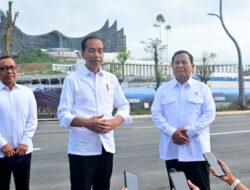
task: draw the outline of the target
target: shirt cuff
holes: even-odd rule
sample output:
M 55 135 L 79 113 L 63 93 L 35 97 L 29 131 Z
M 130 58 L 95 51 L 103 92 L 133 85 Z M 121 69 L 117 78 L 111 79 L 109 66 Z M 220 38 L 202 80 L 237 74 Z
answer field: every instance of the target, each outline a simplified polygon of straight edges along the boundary
M 130 115 L 126 114 L 116 113 L 115 117 L 119 115 L 120 116 L 122 117 L 124 121 L 123 120 L 123 124 L 127 125 L 132 123 L 132 117 Z
M 8 144 L 6 140 L 2 138 L 0 138 L 0 149 L 7 144 Z
M 194 135 L 194 129 L 193 131 L 192 126 L 188 126 L 184 128 L 188 129 L 187 130 L 187 132 L 186 132 L 189 138 L 192 138 Z
M 162 128 L 164 133 L 171 137 L 172 137 L 174 133 L 177 129 L 173 127 L 169 127 L 169 125 L 167 128 L 165 127 Z
M 77 116 L 70 114 L 66 115 L 68 116 L 63 117 L 60 123 L 61 128 L 69 128 L 71 126 L 72 120 Z
M 30 144 L 31 140 L 29 137 L 25 137 L 23 138 L 22 138 L 21 142 L 18 144 L 23 144 L 27 146 Z

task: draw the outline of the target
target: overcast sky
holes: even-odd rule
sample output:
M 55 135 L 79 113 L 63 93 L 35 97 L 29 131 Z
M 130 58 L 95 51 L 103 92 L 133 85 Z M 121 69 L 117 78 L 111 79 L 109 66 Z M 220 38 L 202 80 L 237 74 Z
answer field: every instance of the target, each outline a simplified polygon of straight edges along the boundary
M 210 12 L 219 14 L 219 0 L 92 0 L 26 0 L 14 0 L 13 9 L 20 12 L 16 25 L 25 33 L 31 35 L 35 35 L 47 33 L 53 30 L 57 30 L 70 37 L 81 37 L 86 35 L 91 32 L 98 30 L 102 27 L 108 18 L 111 26 L 116 19 L 118 23 L 118 29 L 123 28 L 127 39 L 127 46 L 134 58 L 139 58 L 150 57 L 144 51 L 144 47 L 139 41 L 159 37 L 159 31 L 152 27 L 156 17 L 159 13 L 163 14 L 166 20 L 166 24 L 171 25 L 172 29 L 168 36 L 169 52 L 169 58 L 176 50 L 185 49 L 191 52 L 196 59 L 201 57 L 203 52 L 213 52 L 217 54 L 216 62 L 237 62 L 237 54 L 236 49 L 232 41 L 228 38 L 221 25 L 219 19 L 213 16 L 205 15 Z M 230 32 L 237 40 L 242 51 L 243 63 L 250 64 L 250 0 L 223 0 L 223 15 L 225 23 Z M 0 7 L 3 11 L 7 11 L 8 0 L 0 0 Z M 166 44 L 167 34 L 163 29 L 162 34 L 162 39 Z

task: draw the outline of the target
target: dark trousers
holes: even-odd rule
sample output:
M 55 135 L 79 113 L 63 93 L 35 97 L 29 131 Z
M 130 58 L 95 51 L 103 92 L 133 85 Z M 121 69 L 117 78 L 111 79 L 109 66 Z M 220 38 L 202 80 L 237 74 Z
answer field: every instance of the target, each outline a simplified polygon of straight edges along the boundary
M 166 162 L 166 166 L 168 174 L 169 174 L 169 170 L 170 168 L 174 168 L 178 171 L 183 171 L 185 174 L 187 179 L 189 179 L 192 183 L 200 188 L 200 190 L 210 190 L 209 168 L 209 167 L 206 161 L 188 162 L 180 162 L 177 160 L 169 160 L 167 161 Z M 171 178 L 169 178 L 171 189 L 173 188 L 173 185 L 170 179 Z
M 106 152 L 104 148 L 103 147 L 102 155 L 92 156 L 82 156 L 69 154 L 68 156 L 69 158 L 70 172 L 71 190 L 91 190 L 91 186 L 94 190 L 109 190 L 110 188 L 110 181 L 112 173 L 113 163 L 113 154 L 111 153 Z
M 31 153 L 26 155 L 25 154 L 24 158 L 21 163 L 15 164 L 11 164 L 9 163 L 7 158 L 0 158 L 0 190 L 9 190 L 10 188 L 11 173 L 13 172 L 14 179 L 16 190 L 29 190 L 30 175 L 31 157 Z

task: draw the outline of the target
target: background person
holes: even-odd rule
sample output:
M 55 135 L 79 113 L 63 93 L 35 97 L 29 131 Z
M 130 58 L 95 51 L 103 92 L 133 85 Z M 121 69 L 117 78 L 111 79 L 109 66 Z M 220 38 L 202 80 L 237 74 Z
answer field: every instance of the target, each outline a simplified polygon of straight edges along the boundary
M 210 152 L 210 138 L 209 125 L 215 120 L 215 104 L 209 87 L 199 81 L 192 79 L 191 74 L 194 68 L 193 57 L 190 53 L 184 50 L 182 50 L 175 53 L 172 58 L 172 68 L 175 78 L 163 85 L 157 90 L 151 110 L 152 112 L 152 119 L 154 123 L 160 130 L 160 144 L 159 148 L 160 152 L 160 158 L 165 160 L 168 173 L 170 168 L 174 168 L 178 171 L 183 171 L 188 179 L 189 179 L 202 190 L 210 190 L 209 170 L 207 162 L 204 159 L 202 155 L 205 152 Z M 174 187 L 169 179 L 171 188 Z
M 17 71 L 15 62 L 10 56 L 4 56 L 0 58 L 0 106 L 0 150 L 1 148 L 0 157 L 0 190 L 9 190 L 11 175 L 13 173 L 16 190 L 29 190 L 29 189 L 31 158 L 31 152 L 33 151 L 32 138 L 35 132 L 37 125 L 37 110 L 36 101 L 34 96 L 32 90 L 26 87 L 16 84 Z
M 69 128 L 70 131 L 69 136 L 68 153 L 70 169 L 71 190 L 90 190 L 93 185 L 93 190 L 108 190 L 110 187 L 110 179 L 112 174 L 113 160 L 113 155 L 115 152 L 115 146 L 113 130 L 122 123 L 128 124 L 132 122 L 129 113 L 130 109 L 129 104 L 124 95 L 116 77 L 112 74 L 102 70 L 101 66 L 103 62 L 104 52 L 104 48 L 102 40 L 96 37 L 88 37 L 82 41 L 82 55 L 86 63 L 82 70 L 76 72 L 66 77 L 64 81 L 58 111 L 58 116 L 61 128 Z M 117 108 L 116 117 L 112 118 L 113 107 Z

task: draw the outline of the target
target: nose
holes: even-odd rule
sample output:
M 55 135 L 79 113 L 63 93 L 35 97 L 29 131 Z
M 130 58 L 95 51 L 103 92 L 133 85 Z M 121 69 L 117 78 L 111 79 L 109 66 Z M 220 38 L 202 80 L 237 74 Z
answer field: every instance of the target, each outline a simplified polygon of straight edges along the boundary
M 177 67 L 183 67 L 184 65 L 184 64 L 180 62 L 180 63 L 177 64 Z
M 6 71 L 6 73 L 8 73 L 12 72 L 12 70 L 9 66 Z

